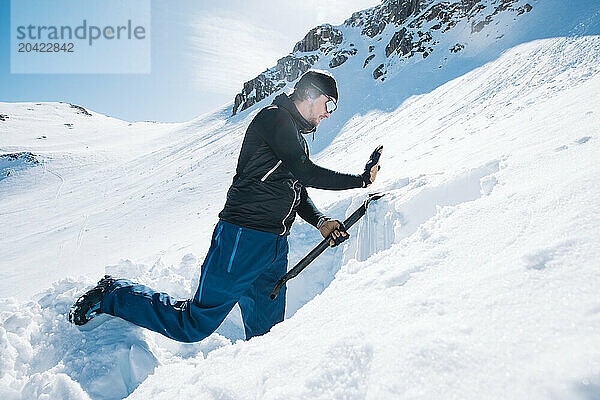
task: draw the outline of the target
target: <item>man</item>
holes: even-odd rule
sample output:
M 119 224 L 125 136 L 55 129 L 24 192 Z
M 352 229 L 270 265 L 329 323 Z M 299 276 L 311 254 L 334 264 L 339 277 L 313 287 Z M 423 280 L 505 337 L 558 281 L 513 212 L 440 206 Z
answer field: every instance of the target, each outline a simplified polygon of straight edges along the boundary
M 284 319 L 285 294 L 271 301 L 269 295 L 277 280 L 286 273 L 288 248 L 287 238 L 296 213 L 310 224 L 318 228 L 323 237 L 331 236 L 330 246 L 334 246 L 347 239 L 348 233 L 339 221 L 329 219 L 317 210 L 307 193 L 306 187 L 334 190 L 367 187 L 375 180 L 379 166 L 380 146 L 373 153 L 362 175 L 344 174 L 317 166 L 310 161 L 307 144 L 302 134 L 313 133 L 323 118 L 328 118 L 337 107 L 338 95 L 336 82 L 331 74 L 324 71 L 310 70 L 299 79 L 291 95 L 279 94 L 271 105 L 262 109 L 248 126 L 242 145 L 233 182 L 227 193 L 227 199 L 213 233 L 210 248 L 202 266 L 198 288 L 193 299 L 176 301 L 169 296 L 128 280 L 105 276 L 96 287 L 79 298 L 72 309 L 69 318 L 74 324 L 83 325 L 100 312 L 114 315 L 178 341 L 189 342 L 201 341 L 215 331 L 237 302 L 240 307 L 247 339 L 268 332 L 272 326 Z

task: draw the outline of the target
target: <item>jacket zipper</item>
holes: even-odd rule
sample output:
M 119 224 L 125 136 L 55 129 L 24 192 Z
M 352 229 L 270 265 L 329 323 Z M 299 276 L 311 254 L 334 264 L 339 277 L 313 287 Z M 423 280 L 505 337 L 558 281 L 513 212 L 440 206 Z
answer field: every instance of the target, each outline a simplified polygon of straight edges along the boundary
M 241 233 L 242 233 L 242 228 L 239 228 L 237 233 L 233 249 L 230 259 L 229 264 L 227 270 L 227 272 L 230 272 L 234 259 L 238 245 Z
M 275 171 L 282 162 L 282 160 L 279 160 L 275 166 L 264 175 L 261 179 L 262 182 L 264 182 L 268 177 L 269 176 Z
M 285 226 L 285 222 L 286 220 L 290 215 L 294 207 L 296 201 L 297 195 L 296 191 L 295 190 L 295 186 L 297 182 L 295 180 L 292 186 L 292 190 L 294 191 L 294 198 L 293 200 L 289 211 L 282 221 L 282 224 L 284 229 L 282 234 L 280 235 L 284 235 L 286 233 L 287 227 Z

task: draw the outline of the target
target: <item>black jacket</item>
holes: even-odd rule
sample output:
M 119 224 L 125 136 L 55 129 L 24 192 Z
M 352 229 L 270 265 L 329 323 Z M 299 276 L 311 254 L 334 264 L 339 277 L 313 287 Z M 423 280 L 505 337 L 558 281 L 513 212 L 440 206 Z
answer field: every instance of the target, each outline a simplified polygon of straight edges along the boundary
M 308 146 L 301 134 L 313 132 L 315 127 L 303 118 L 293 103 L 286 94 L 280 94 L 275 99 L 272 105 L 264 108 L 257 114 L 248 127 L 243 141 L 233 182 L 228 191 L 226 203 L 218 217 L 224 220 L 241 226 L 287 236 L 297 213 L 314 227 L 323 214 L 319 212 L 309 197 L 305 187 L 335 190 L 358 188 L 363 186 L 363 181 L 360 175 L 344 174 L 320 167 L 309 161 Z

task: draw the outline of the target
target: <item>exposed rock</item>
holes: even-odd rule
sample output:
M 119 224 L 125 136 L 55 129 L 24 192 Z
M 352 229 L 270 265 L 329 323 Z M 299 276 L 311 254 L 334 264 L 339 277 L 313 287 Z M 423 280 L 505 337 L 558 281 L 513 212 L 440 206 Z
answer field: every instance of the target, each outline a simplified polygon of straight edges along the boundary
M 489 16 L 484 19 L 484 20 L 477 22 L 479 23 L 472 22 L 471 29 L 471 33 L 477 33 L 481 31 L 485 26 L 492 22 L 491 16 L 490 18 Z
M 350 18 L 345 21 L 344 26 L 362 27 L 361 35 L 362 34 L 372 38 L 381 33 L 388 24 L 393 24 L 398 25 L 404 23 L 411 15 L 418 14 L 419 10 L 431 3 L 431 0 L 385 0 L 378 6 L 359 12 L 354 13 Z
M 13 153 L 1 154 L 0 156 L 0 160 L 5 160 L 12 161 L 21 160 L 35 164 L 39 164 L 39 162 L 34 154 L 30 152 L 19 152 L 17 153 Z
M 465 46 L 459 43 L 456 43 L 450 50 L 450 52 L 455 53 L 456 53 L 462 50 Z
M 425 24 L 434 21 L 438 22 L 432 26 L 431 30 L 441 30 L 442 33 L 446 32 L 456 25 L 461 20 L 465 19 L 468 21 L 480 12 L 486 8 L 480 0 L 464 0 L 455 3 L 443 2 L 435 4 L 428 8 L 408 25 L 409 29 L 419 29 L 425 26 Z
M 346 61 L 347 61 L 349 57 L 355 55 L 358 51 L 354 48 L 350 50 L 343 50 L 335 53 L 334 56 L 330 62 L 329 65 L 330 68 L 334 68 L 342 64 Z
M 315 28 L 311 29 L 303 39 L 295 45 L 293 52 L 299 51 L 302 52 L 311 52 L 320 49 L 322 46 L 327 44 L 333 46 L 340 44 L 343 40 L 343 34 L 337 29 L 328 24 L 324 24 Z
M 289 82 L 293 82 L 302 74 L 312 67 L 319 58 L 318 54 L 295 55 L 291 54 L 278 60 L 276 66 L 265 71 L 255 78 L 245 83 L 242 91 L 235 96 L 232 115 L 251 106 L 283 88 Z M 294 53 L 307 53 L 319 50 L 322 54 L 327 55 L 334 50 L 343 40 L 342 32 L 328 24 L 311 29 L 304 38 L 296 44 L 293 50 Z M 356 49 L 336 51 L 330 62 L 330 68 L 334 68 L 344 63 L 351 56 L 356 54 Z
M 511 6 L 519 1 L 520 0 L 502 0 L 498 6 L 496 6 L 494 11 L 491 16 L 494 16 L 501 12 L 508 10 Z
M 342 64 L 346 61 L 347 61 L 348 57 L 342 54 L 336 56 L 330 61 L 329 66 L 330 68 L 334 68 Z
M 403 56 L 411 57 L 418 53 L 424 54 L 426 51 L 429 55 L 433 50 L 432 44 L 433 45 L 437 44 L 437 42 L 432 42 L 433 38 L 429 32 L 416 31 L 416 33 L 412 31 L 407 31 L 405 27 L 403 29 L 395 33 L 390 42 L 386 47 L 386 57 L 388 57 L 395 52 Z
M 511 12 L 516 16 L 530 11 L 533 7 L 523 0 L 463 0 L 438 2 L 433 0 L 383 0 L 381 4 L 366 10 L 357 12 L 344 22 L 342 30 L 327 24 L 311 29 L 302 40 L 294 46 L 293 53 L 278 60 L 277 65 L 265 71 L 255 78 L 245 83 L 242 91 L 235 96 L 233 114 L 245 109 L 282 89 L 319 61 L 332 68 L 336 68 L 347 62 L 351 57 L 358 54 L 357 48 L 365 48 L 354 43 L 344 42 L 343 32 L 354 29 L 363 36 L 364 44 L 368 44 L 368 53 L 374 53 L 378 42 L 391 37 L 385 48 L 386 58 L 411 58 L 420 54 L 422 58 L 427 58 L 439 43 L 439 36 L 456 26 L 459 22 L 464 21 L 470 24 L 472 35 L 481 32 L 500 13 Z M 395 62 L 386 60 L 372 72 L 374 79 L 385 79 L 386 67 Z M 465 44 L 457 44 L 450 48 L 450 53 L 457 53 L 464 49 Z M 375 54 L 369 54 L 363 62 L 363 69 L 375 58 Z
M 245 82 L 242 92 L 237 94 L 234 101 L 234 105 L 232 115 L 247 108 L 269 96 L 275 92 L 285 87 L 286 82 L 292 82 L 309 69 L 318 60 L 318 56 L 314 55 L 306 55 L 299 58 L 289 55 L 278 60 L 277 64 L 275 67 L 265 71 L 255 78 L 249 81 Z
M 6 119 L 10 118 L 7 116 L 8 115 L 0 114 L 0 121 L 6 121 Z
M 376 79 L 380 78 L 385 73 L 384 70 L 385 67 L 384 64 L 380 64 L 373 72 L 373 78 Z
M 84 107 L 68 103 L 72 109 L 73 108 L 76 109 L 78 114 L 84 114 L 82 115 L 92 116 Z
M 401 30 L 395 33 L 389 43 L 386 47 L 386 57 L 389 57 L 394 51 L 398 50 L 404 55 L 408 54 L 412 48 L 412 44 L 410 40 L 404 36 L 408 33 L 406 28 L 402 28 Z
M 523 6 L 518 8 L 518 14 L 516 15 L 520 15 L 526 12 L 530 12 L 532 10 L 532 6 L 528 3 Z

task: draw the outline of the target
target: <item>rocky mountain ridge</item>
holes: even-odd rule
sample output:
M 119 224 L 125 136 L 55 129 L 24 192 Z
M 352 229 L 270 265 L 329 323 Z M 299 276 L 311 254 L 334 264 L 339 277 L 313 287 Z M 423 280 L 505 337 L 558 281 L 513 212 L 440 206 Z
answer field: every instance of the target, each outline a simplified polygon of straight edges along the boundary
M 352 57 L 365 57 L 362 66 L 366 73 L 370 73 L 373 79 L 384 81 L 388 72 L 388 67 L 400 59 L 408 60 L 417 57 L 426 58 L 434 52 L 443 51 L 450 56 L 465 49 L 466 43 L 455 42 L 448 48 L 440 48 L 440 38 L 447 35 L 463 21 L 468 23 L 469 35 L 478 35 L 485 31 L 487 25 L 491 24 L 499 14 L 510 13 L 516 18 L 532 10 L 534 0 L 461 0 L 453 2 L 436 0 L 384 0 L 380 5 L 354 13 L 340 27 L 326 24 L 313 28 L 294 47 L 292 53 L 278 60 L 276 65 L 268 69 L 244 84 L 242 91 L 235 96 L 232 115 L 244 110 L 285 87 L 318 62 L 333 70 L 347 62 Z M 356 37 L 363 43 L 356 41 Z

